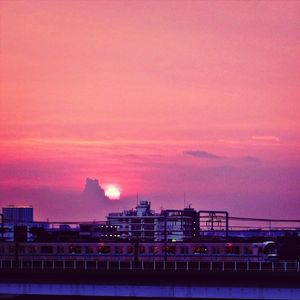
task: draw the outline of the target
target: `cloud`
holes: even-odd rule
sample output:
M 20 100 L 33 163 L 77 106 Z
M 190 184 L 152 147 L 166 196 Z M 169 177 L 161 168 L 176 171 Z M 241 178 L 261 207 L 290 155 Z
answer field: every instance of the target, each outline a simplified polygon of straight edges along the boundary
M 260 164 L 262 163 L 262 160 L 256 157 L 252 156 L 243 156 L 245 157 L 241 157 L 241 159 L 242 161 L 251 163 Z
M 280 141 L 280 139 L 276 136 L 252 136 L 252 138 L 251 136 L 252 140 L 258 141 L 267 142 L 279 143 Z
M 218 142 L 221 143 L 229 144 L 234 145 L 239 144 L 242 142 L 238 140 L 223 139 L 219 139 Z
M 220 159 L 224 158 L 224 157 L 213 154 L 206 151 L 196 150 L 185 150 L 187 151 L 183 151 L 183 154 L 192 156 L 200 158 L 211 159 Z
M 100 199 L 104 200 L 109 201 L 109 198 L 106 196 L 104 191 L 100 185 L 97 179 L 86 178 L 86 181 L 84 190 L 82 194 L 83 195 L 89 198 Z
M 35 220 L 45 220 L 50 217 L 52 221 L 80 221 L 105 220 L 106 215 L 110 212 L 117 212 L 125 209 L 129 209 L 133 207 L 135 203 L 135 198 L 122 198 L 117 201 L 112 201 L 104 195 L 104 190 L 96 179 L 87 178 L 83 192 L 76 191 L 55 189 L 50 187 L 36 188 L 21 188 L 19 187 L 6 189 L 0 188 L 0 208 L 10 204 L 19 205 L 32 205 L 34 209 Z

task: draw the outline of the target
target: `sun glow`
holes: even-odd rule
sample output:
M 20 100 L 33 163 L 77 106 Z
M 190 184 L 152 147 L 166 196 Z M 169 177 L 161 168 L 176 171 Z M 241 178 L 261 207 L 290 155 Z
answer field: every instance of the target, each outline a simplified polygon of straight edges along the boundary
M 120 193 L 121 195 L 119 188 L 114 185 L 109 185 L 105 190 L 105 194 L 108 198 L 112 200 L 116 200 L 120 198 Z

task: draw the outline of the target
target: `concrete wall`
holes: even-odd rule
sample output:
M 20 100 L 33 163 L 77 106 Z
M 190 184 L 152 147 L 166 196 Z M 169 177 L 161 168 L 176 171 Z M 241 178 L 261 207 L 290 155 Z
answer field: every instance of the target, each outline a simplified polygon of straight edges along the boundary
M 0 283 L 0 294 L 13 295 L 51 295 L 96 296 L 130 297 L 175 298 L 222 299 L 268 299 L 279 300 L 300 299 L 300 288 L 265 288 L 245 287 L 203 286 L 171 286 L 165 285 L 161 286 L 149 285 L 116 285 L 86 284 L 48 284 L 43 283 L 39 284 L 35 283 Z

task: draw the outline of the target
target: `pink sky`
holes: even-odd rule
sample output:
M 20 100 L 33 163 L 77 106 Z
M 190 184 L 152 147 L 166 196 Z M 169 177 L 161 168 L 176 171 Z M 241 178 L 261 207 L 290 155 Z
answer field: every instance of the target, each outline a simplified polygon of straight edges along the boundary
M 56 1 L 11 1 L 1 0 L 0 5 L 1 12 L 0 23 L 0 190 L 15 187 L 35 189 L 44 186 L 64 190 L 82 190 L 86 177 L 98 178 L 101 185 L 116 184 L 121 188 L 123 197 L 132 197 L 137 191 L 156 206 L 182 207 L 182 193 L 186 192 L 189 200 L 198 209 L 226 209 L 238 215 L 255 214 L 280 217 L 294 217 L 299 210 L 300 154 L 300 83 L 300 3 L 296 1 Z M 7 204 L 11 199 L 2 199 L 1 204 Z

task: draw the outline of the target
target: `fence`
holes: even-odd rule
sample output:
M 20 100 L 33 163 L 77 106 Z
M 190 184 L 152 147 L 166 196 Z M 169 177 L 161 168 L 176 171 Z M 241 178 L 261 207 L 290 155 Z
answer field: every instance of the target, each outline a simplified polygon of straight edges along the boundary
M 0 270 L 49 270 L 96 271 L 132 271 L 136 270 L 143 271 L 191 271 L 226 272 L 300 272 L 300 261 L 260 262 L 220 261 L 138 261 L 102 261 L 80 260 L 0 260 Z

